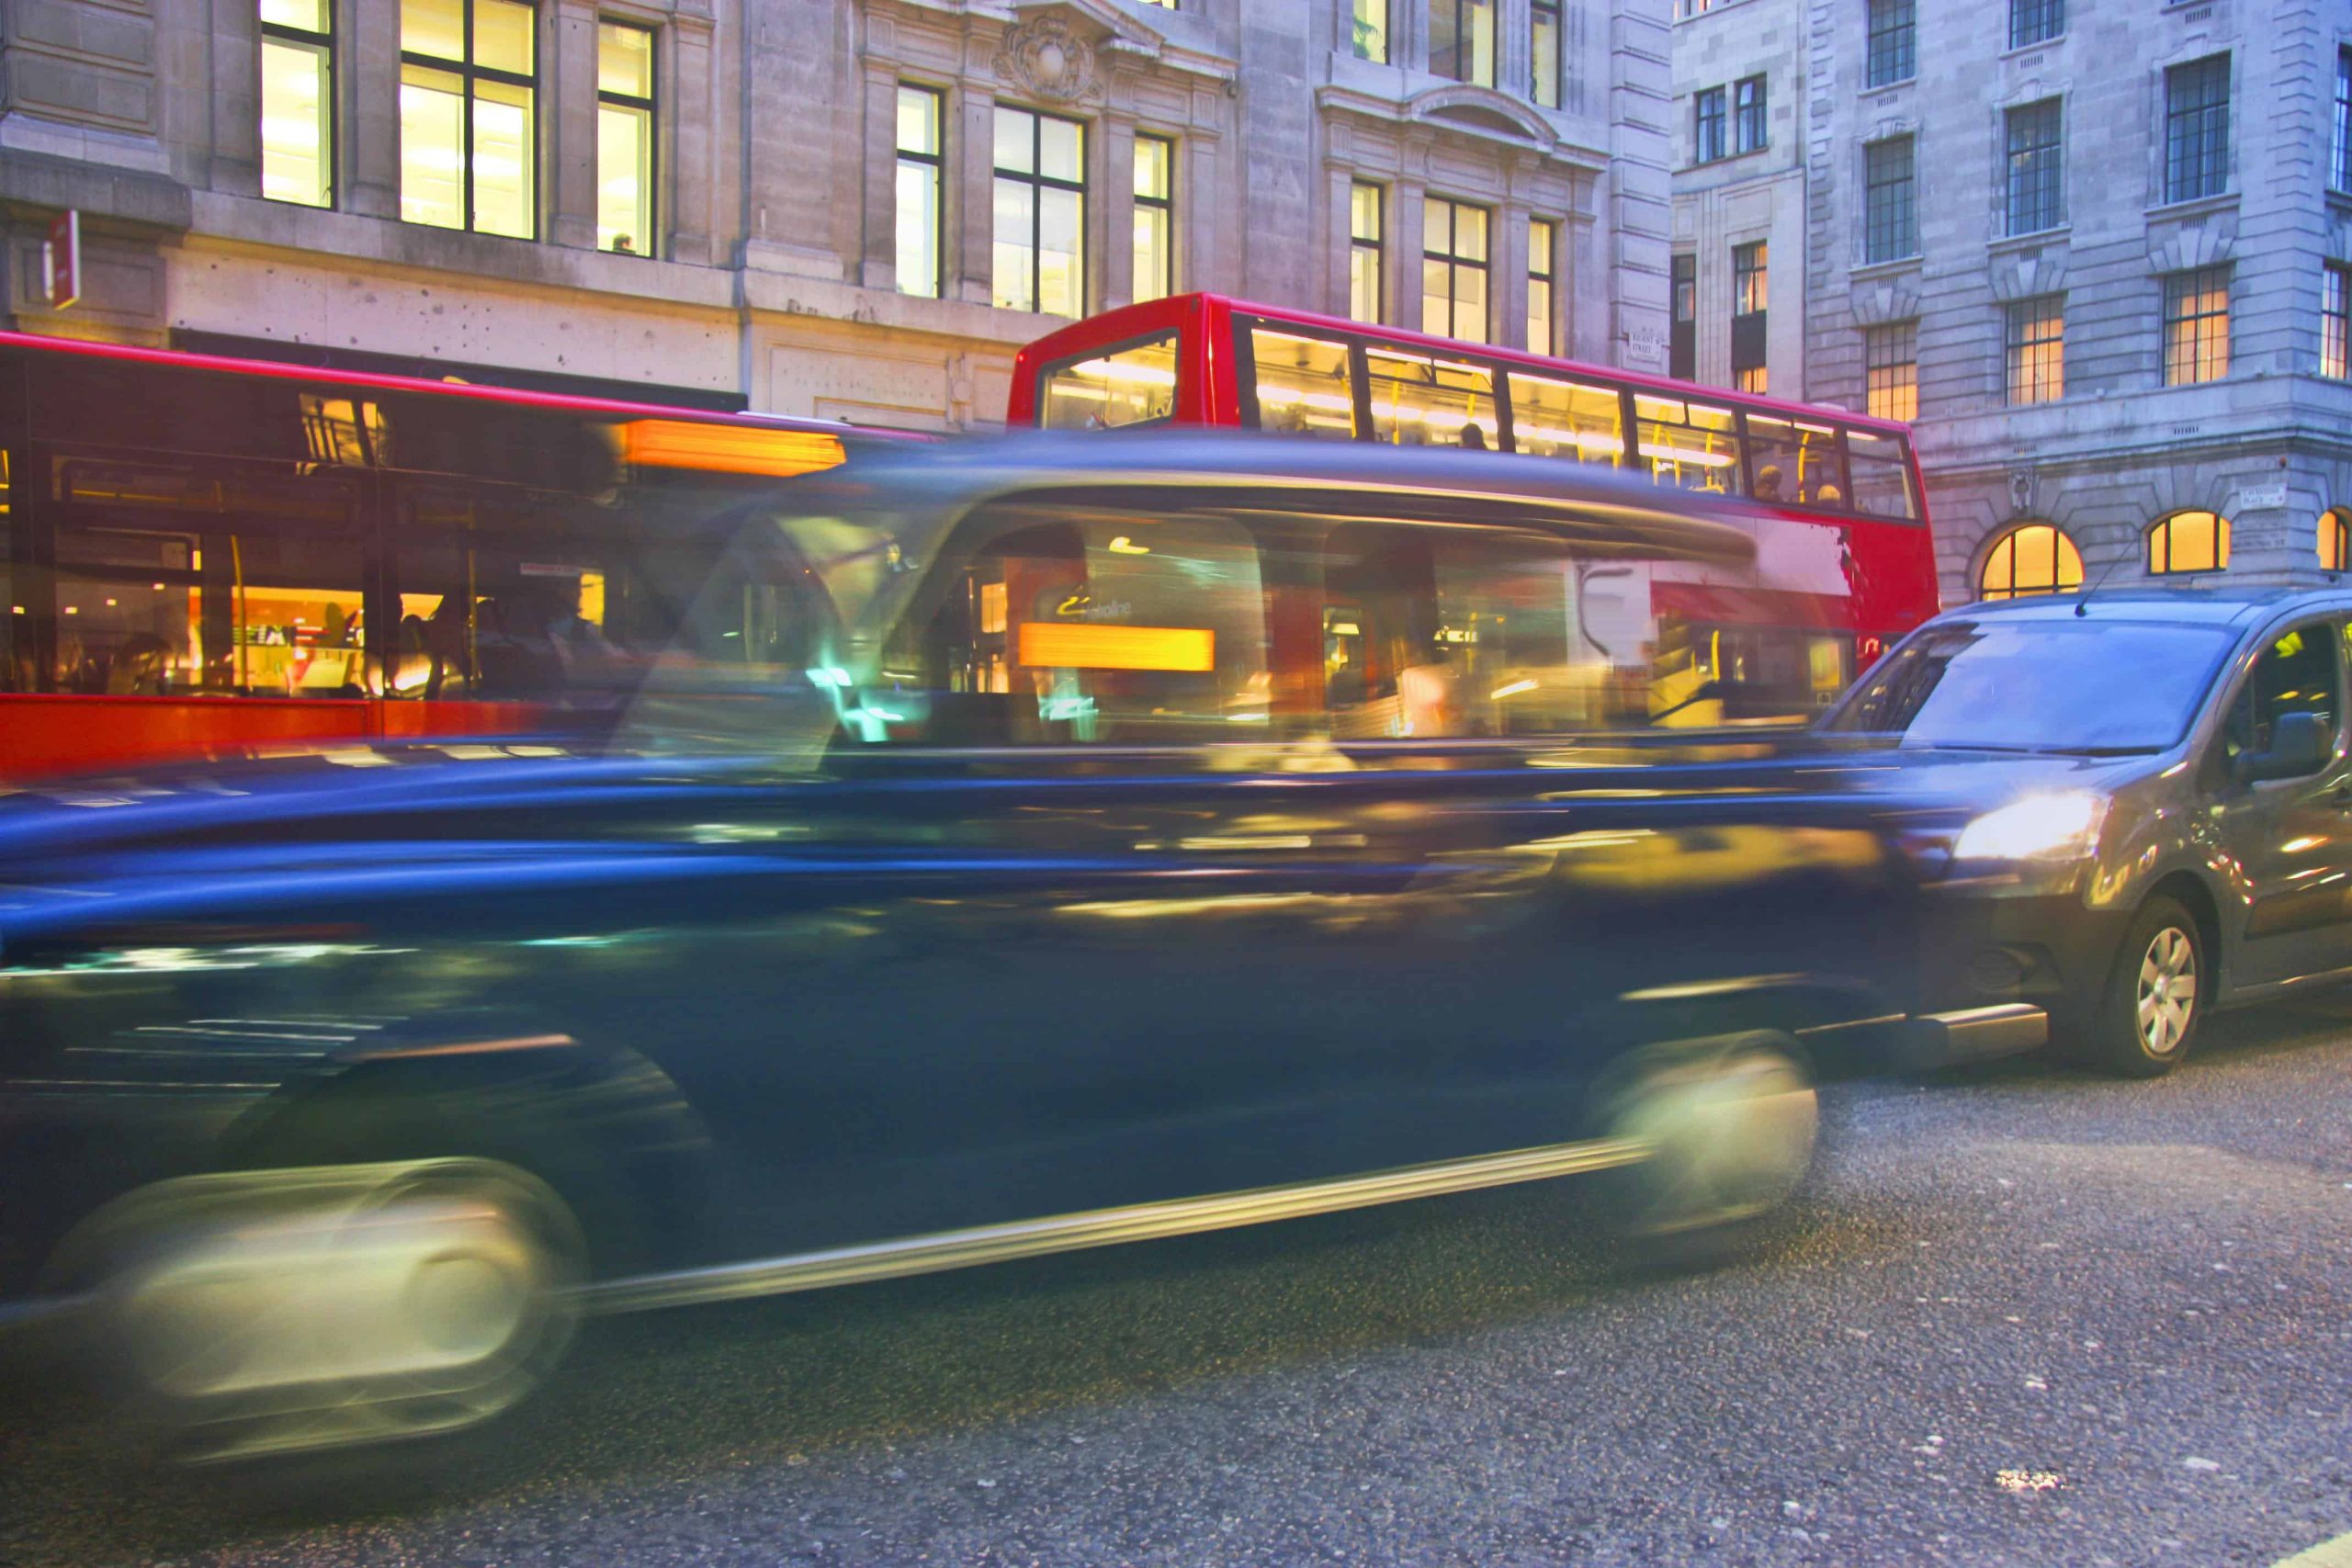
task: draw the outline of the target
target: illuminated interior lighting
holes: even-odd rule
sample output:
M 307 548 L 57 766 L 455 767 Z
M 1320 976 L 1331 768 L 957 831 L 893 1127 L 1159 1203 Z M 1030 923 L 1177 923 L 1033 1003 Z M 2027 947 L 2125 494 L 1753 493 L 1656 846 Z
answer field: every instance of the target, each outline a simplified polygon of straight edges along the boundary
M 164 592 L 166 588 L 166 584 L 161 581 L 157 581 L 151 584 L 152 591 L 158 592 Z
M 105 605 L 107 607 L 118 607 L 119 604 L 119 600 L 113 597 L 109 597 L 105 600 Z
M 1108 358 L 1086 361 L 1072 367 L 1069 374 L 1097 377 L 1102 379 L 1159 387 L 1173 387 L 1176 379 L 1175 372 L 1170 368 Z
M 1118 536 L 1110 540 L 1107 548 L 1111 553 L 1128 555 L 1143 555 L 1150 553 L 1150 547 L 1136 544 L 1127 536 Z
M 1100 669 L 1204 672 L 1215 671 L 1215 635 L 1212 629 L 1038 622 L 1025 622 L 1019 626 L 1017 661 L 1026 667 L 1054 669 Z
M 1729 454 L 1666 446 L 1657 446 L 1645 441 L 1641 448 L 1641 455 L 1645 457 L 1667 459 L 1706 467 L 1729 467 L 1736 459 Z
M 695 423 L 687 421 L 646 419 L 628 422 L 620 426 L 623 458 L 637 466 L 786 477 L 834 468 L 845 460 L 841 440 L 827 433 Z
M 1537 689 L 1539 683 L 1532 679 L 1521 679 L 1494 689 L 1490 694 L 1490 700 L 1500 700 L 1515 694 Z
M 80 607 L 73 605 L 68 605 L 63 608 L 63 614 L 70 615 L 78 615 Z

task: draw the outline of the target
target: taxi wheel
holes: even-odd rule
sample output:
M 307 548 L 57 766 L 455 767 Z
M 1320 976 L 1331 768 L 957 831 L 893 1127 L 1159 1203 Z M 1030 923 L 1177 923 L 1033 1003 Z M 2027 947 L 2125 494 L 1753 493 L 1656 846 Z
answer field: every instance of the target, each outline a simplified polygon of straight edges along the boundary
M 2194 917 L 2178 901 L 2161 896 L 2150 898 L 2127 931 L 2103 993 L 2080 1042 L 2093 1066 L 2122 1077 L 2153 1077 L 2170 1072 L 2188 1053 L 2200 1022 L 2211 971 L 2203 939 Z
M 1603 1223 L 1644 1265 L 1698 1268 L 1720 1260 L 1734 1249 L 1755 1222 L 1786 1203 L 1812 1168 L 1818 1131 L 1817 1098 L 1797 1046 L 1779 1034 L 1758 1032 L 1643 1048 L 1616 1064 L 1599 1085 L 1600 1135 L 1645 1145 L 1646 1156 L 1609 1173 L 1601 1195 Z
M 565 1352 L 578 1325 L 586 1250 L 571 1210 L 543 1182 L 510 1164 L 474 1158 L 241 1171 L 157 1183 L 101 1212 L 67 1249 L 96 1306 L 103 1371 L 138 1447 L 172 1462 L 277 1461 L 464 1432 L 507 1412 L 537 1389 Z

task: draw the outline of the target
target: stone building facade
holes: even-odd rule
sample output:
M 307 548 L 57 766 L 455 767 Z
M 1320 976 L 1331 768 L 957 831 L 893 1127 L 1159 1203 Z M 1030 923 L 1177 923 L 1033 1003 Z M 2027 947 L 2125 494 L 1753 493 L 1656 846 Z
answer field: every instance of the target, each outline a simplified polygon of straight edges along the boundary
M 1418 327 L 1425 204 L 1441 199 L 1483 209 L 1490 230 L 1486 335 L 1526 341 L 1530 222 L 1549 222 L 1554 346 L 1599 362 L 1664 367 L 1667 294 L 1667 26 L 1646 0 L 13 0 L 0 11 L 0 191 L 9 324 L 27 330 L 423 368 L 922 428 L 985 427 L 1002 419 L 1013 351 L 1065 318 L 1004 304 L 1006 202 L 1038 198 L 1006 183 L 1002 105 L 1069 141 L 1082 242 L 1065 258 L 1087 313 L 1136 297 L 1137 146 L 1164 158 L 1165 284 L 1346 314 L 1350 301 L 1351 192 L 1366 183 L 1383 193 L 1382 319 Z M 81 301 L 52 311 L 41 293 L 40 231 L 60 209 L 82 213 L 86 278 Z M 936 232 L 908 251 L 908 189 Z M 1476 66 L 1456 45 L 1471 13 L 1486 31 Z M 1555 86 L 1538 84 L 1537 45 L 1556 51 Z M 905 125 L 906 104 L 933 106 L 931 127 Z M 288 141 L 317 154 L 288 174 Z M 899 276 L 910 254 L 932 276 Z
M 2228 581 L 2296 581 L 2352 562 L 2352 382 L 2346 382 L 2346 297 L 2352 292 L 2352 10 L 2340 0 L 2192 0 L 2122 7 L 2066 0 L 1678 0 L 1675 35 L 1675 265 L 1696 272 L 1694 375 L 1732 386 L 1736 247 L 1769 241 L 1771 313 L 1763 353 L 1772 393 L 1916 420 L 1947 604 L 2013 590 L 2207 572 L 2226 548 Z M 1764 144 L 1701 148 L 1703 93 L 1761 75 L 1771 95 Z

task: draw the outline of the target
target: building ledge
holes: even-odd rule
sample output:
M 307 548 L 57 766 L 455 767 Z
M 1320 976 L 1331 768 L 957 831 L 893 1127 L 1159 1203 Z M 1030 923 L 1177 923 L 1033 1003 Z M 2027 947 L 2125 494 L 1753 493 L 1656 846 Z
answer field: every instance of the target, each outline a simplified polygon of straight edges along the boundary
M 1901 277 L 1906 273 L 1918 271 L 1923 266 L 1923 255 L 1917 252 L 1909 255 L 1890 260 L 1856 265 L 1849 269 L 1849 281 L 1856 285 L 1884 281 Z
M 1989 241 L 1987 246 L 1988 254 L 1995 257 L 2032 250 L 2045 245 L 2055 244 L 2063 245 L 2071 243 L 2072 223 L 2064 223 L 2051 228 L 2016 235 L 2002 236 Z
M 184 233 L 191 225 L 192 204 L 188 188 L 166 175 L 88 163 L 21 149 L 0 148 L 0 207 L 79 210 L 88 219 L 103 220 L 120 226 Z
M 2144 214 L 2145 220 L 2151 224 L 2181 220 L 2237 210 L 2242 196 L 2235 190 L 2215 195 L 2161 204 L 2148 208 Z

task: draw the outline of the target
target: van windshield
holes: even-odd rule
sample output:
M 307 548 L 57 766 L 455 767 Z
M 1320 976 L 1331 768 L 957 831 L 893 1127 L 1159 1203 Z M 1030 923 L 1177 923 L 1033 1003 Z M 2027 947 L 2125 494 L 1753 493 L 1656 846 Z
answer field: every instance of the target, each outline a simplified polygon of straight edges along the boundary
M 2068 621 L 2064 623 L 1984 621 L 1945 624 L 1906 642 L 1871 669 L 1819 726 L 1826 732 L 1894 735 L 1904 746 L 2101 752 L 2158 751 L 2179 741 L 2236 634 L 2225 628 Z

